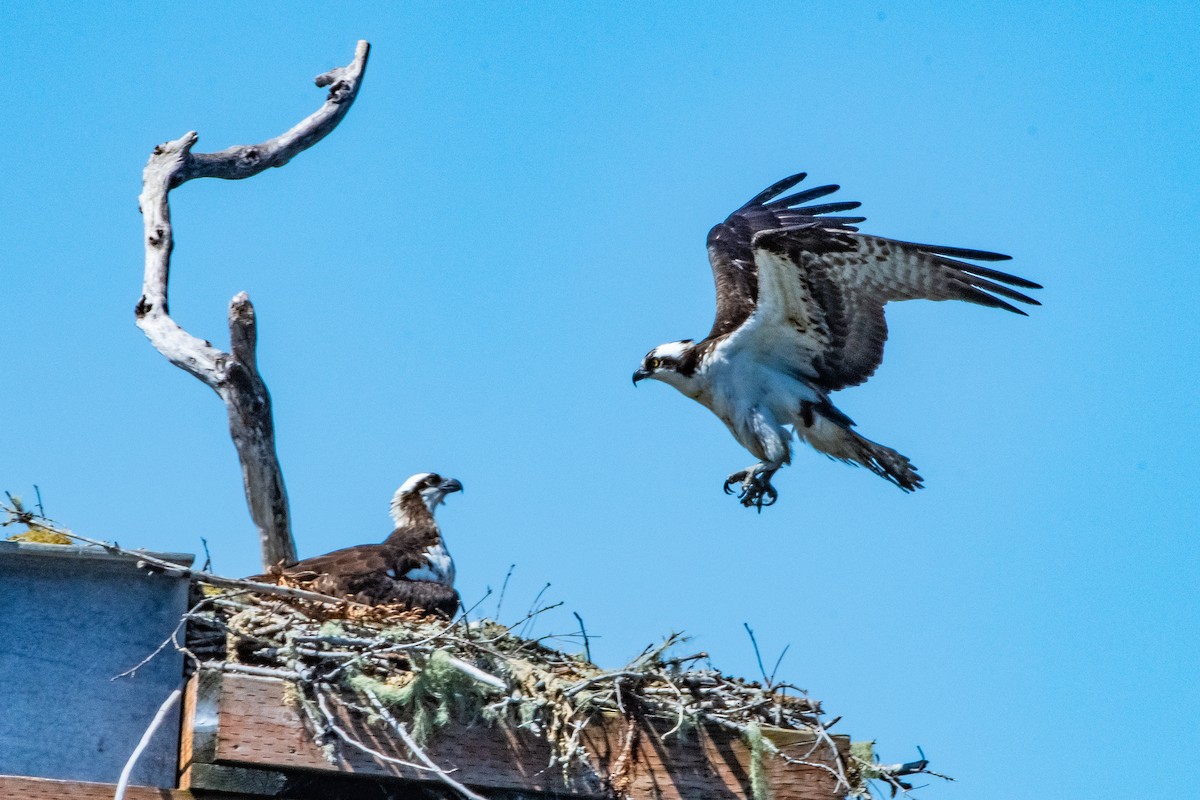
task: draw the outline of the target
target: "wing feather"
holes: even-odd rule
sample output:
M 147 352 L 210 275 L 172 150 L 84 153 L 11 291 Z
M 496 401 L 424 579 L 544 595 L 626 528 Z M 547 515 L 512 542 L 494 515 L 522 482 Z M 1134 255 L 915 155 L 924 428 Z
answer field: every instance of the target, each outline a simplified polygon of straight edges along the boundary
M 812 188 L 807 190 L 762 204 L 769 208 L 779 208 L 794 207 L 806 202 L 823 197 L 836 192 L 840 189 L 840 185 L 831 184 Z
M 808 177 L 798 172 L 763 190 L 709 232 L 708 249 L 717 295 L 717 315 L 706 342 L 733 335 L 781 367 L 812 380 L 815 385 L 830 391 L 865 382 L 880 364 L 887 335 L 884 307 L 887 302 L 913 299 L 960 300 L 1025 314 L 1009 301 L 1039 306 L 1035 299 L 1013 288 L 1040 289 L 1040 284 L 976 263 L 1008 260 L 1010 256 L 983 250 L 905 242 L 861 234 L 856 226 L 864 217 L 827 216 L 859 207 L 852 201 L 803 205 L 838 191 L 838 185 L 819 186 L 780 197 Z
M 832 237 L 832 232 L 855 229 L 853 225 L 866 219 L 861 217 L 828 217 L 821 214 L 850 210 L 861 204 L 851 201 L 816 205 L 805 208 L 802 204 L 836 192 L 840 187 L 833 185 L 820 186 L 777 199 L 772 199 L 792 188 L 807 177 L 805 173 L 798 173 L 776 183 L 759 193 L 710 231 L 707 244 L 717 297 L 717 313 L 709 339 L 730 333 L 739 326 L 753 313 L 758 293 L 757 274 L 751 242 L 756 233 L 768 230 L 809 228 L 815 237 Z M 830 246 L 841 246 L 832 241 Z
M 855 201 L 847 201 L 845 202 L 835 202 L 801 207 L 793 210 L 809 216 L 822 215 L 841 212 L 855 209 L 860 207 L 862 203 Z M 866 218 L 859 218 L 860 222 Z
M 757 194 L 743 205 L 741 208 L 746 208 L 752 206 L 761 205 L 798 184 L 807 177 L 807 173 L 801 172 L 778 181 Z
M 887 331 L 884 309 L 886 302 L 916 299 L 966 301 L 1025 314 L 1000 297 L 1037 305 L 1037 301 L 1000 283 L 1037 286 L 1026 280 L 933 253 L 926 246 L 875 237 L 851 231 L 825 231 L 821 235 L 807 228 L 798 230 L 761 231 L 751 239 L 760 288 L 757 308 L 746 323 L 747 333 L 756 339 L 763 357 L 789 364 L 793 370 L 813 378 L 816 385 L 830 392 L 866 381 L 881 363 Z M 984 254 L 957 248 L 935 248 L 940 252 Z
M 392 565 L 390 549 L 382 545 L 363 545 L 335 551 L 298 562 L 284 571 L 290 578 L 313 582 L 313 588 L 320 592 L 336 597 L 353 597 L 362 602 L 373 602 L 372 598 L 386 594 L 393 582 L 387 574 Z

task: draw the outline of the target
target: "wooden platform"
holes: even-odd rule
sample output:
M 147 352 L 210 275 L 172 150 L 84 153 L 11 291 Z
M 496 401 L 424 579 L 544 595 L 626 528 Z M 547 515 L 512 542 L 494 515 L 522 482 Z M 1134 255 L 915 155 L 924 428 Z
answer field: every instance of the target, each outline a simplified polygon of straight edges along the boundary
M 180 786 L 186 789 L 229 792 L 258 797 L 329 796 L 330 780 L 417 786 L 432 784 L 430 774 L 390 763 L 342 744 L 335 749 L 332 763 L 314 740 L 296 708 L 286 701 L 285 684 L 279 680 L 204 671 L 191 679 L 185 699 Z M 626 720 L 607 717 L 586 728 L 584 746 L 596 756 L 590 765 L 564 776 L 560 767 L 549 768 L 550 752 L 546 743 L 532 733 L 503 726 L 448 726 L 435 733 L 425 750 L 438 764 L 453 771 L 454 778 L 484 794 L 522 795 L 533 793 L 568 798 L 612 798 L 608 783 L 628 733 Z M 626 774 L 626 796 L 634 800 L 728 800 L 750 797 L 750 752 L 737 734 L 716 727 L 693 730 L 686 738 L 662 736 L 673 727 L 673 721 L 647 720 L 637 726 L 638 743 Z M 826 769 L 796 765 L 768 757 L 764 765 L 773 800 L 832 800 L 837 797 L 835 777 Z M 411 754 L 380 727 L 368 724 L 356 714 L 342 714 L 338 723 L 352 735 L 384 755 L 412 761 Z M 789 755 L 832 767 L 827 747 L 814 748 L 813 736 L 793 731 L 766 730 L 767 737 Z M 847 737 L 833 737 L 843 756 L 850 749 Z M 324 794 L 310 795 L 317 782 L 325 785 Z
M 112 800 L 116 785 L 110 784 L 47 779 L 18 776 L 0 776 L 0 798 L 7 800 Z M 172 789 L 162 789 L 146 787 L 128 787 L 124 800 L 194 800 L 194 795 L 190 792 Z M 235 797 L 229 797 L 225 800 L 243 800 Z

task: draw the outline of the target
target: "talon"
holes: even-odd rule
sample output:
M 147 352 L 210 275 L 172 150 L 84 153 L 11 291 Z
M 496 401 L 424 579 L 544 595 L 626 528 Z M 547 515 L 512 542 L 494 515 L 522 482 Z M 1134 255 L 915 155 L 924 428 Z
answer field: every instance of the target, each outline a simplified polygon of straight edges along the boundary
M 723 486 L 723 490 L 725 494 L 734 494 L 730 487 L 734 484 L 742 484 L 742 490 L 739 495 L 739 499 L 744 496 L 746 490 L 745 483 L 748 473 L 747 469 L 732 474 L 726 479 Z
M 778 493 L 770 482 L 770 477 L 774 471 L 748 469 L 730 476 L 725 485 L 726 494 L 732 494 L 729 487 L 740 478 L 741 484 L 738 500 L 744 507 L 757 509 L 761 514 L 762 507 L 774 505 L 778 498 Z
M 764 495 L 760 494 L 756 501 L 756 507 L 759 514 L 763 507 L 773 505 L 777 499 L 777 492 L 773 487 L 768 484 L 766 488 L 765 496 L 768 500 L 764 501 Z

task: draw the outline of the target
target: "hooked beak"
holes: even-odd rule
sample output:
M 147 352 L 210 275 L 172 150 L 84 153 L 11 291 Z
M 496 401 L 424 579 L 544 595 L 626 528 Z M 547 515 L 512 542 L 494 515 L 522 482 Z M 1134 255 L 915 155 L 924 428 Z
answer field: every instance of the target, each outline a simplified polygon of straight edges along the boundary
M 445 480 L 440 486 L 444 493 L 460 492 L 464 490 L 462 483 L 456 479 L 451 478 Z
M 643 368 L 640 368 L 633 373 L 632 380 L 634 386 L 636 387 L 637 383 L 653 374 L 650 371 Z

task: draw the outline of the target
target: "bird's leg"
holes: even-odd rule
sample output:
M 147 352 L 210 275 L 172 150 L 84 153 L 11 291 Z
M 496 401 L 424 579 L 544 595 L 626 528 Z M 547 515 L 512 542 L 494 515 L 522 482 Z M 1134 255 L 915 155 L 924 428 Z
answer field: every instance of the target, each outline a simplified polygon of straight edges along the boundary
M 773 505 L 777 499 L 777 490 L 770 484 L 770 479 L 779 468 L 778 466 L 773 467 L 765 463 L 758 463 L 750 467 L 732 474 L 726 479 L 723 488 L 726 494 L 732 494 L 731 485 L 740 483 L 741 489 L 738 498 L 743 506 L 756 508 L 760 512 L 763 507 Z

